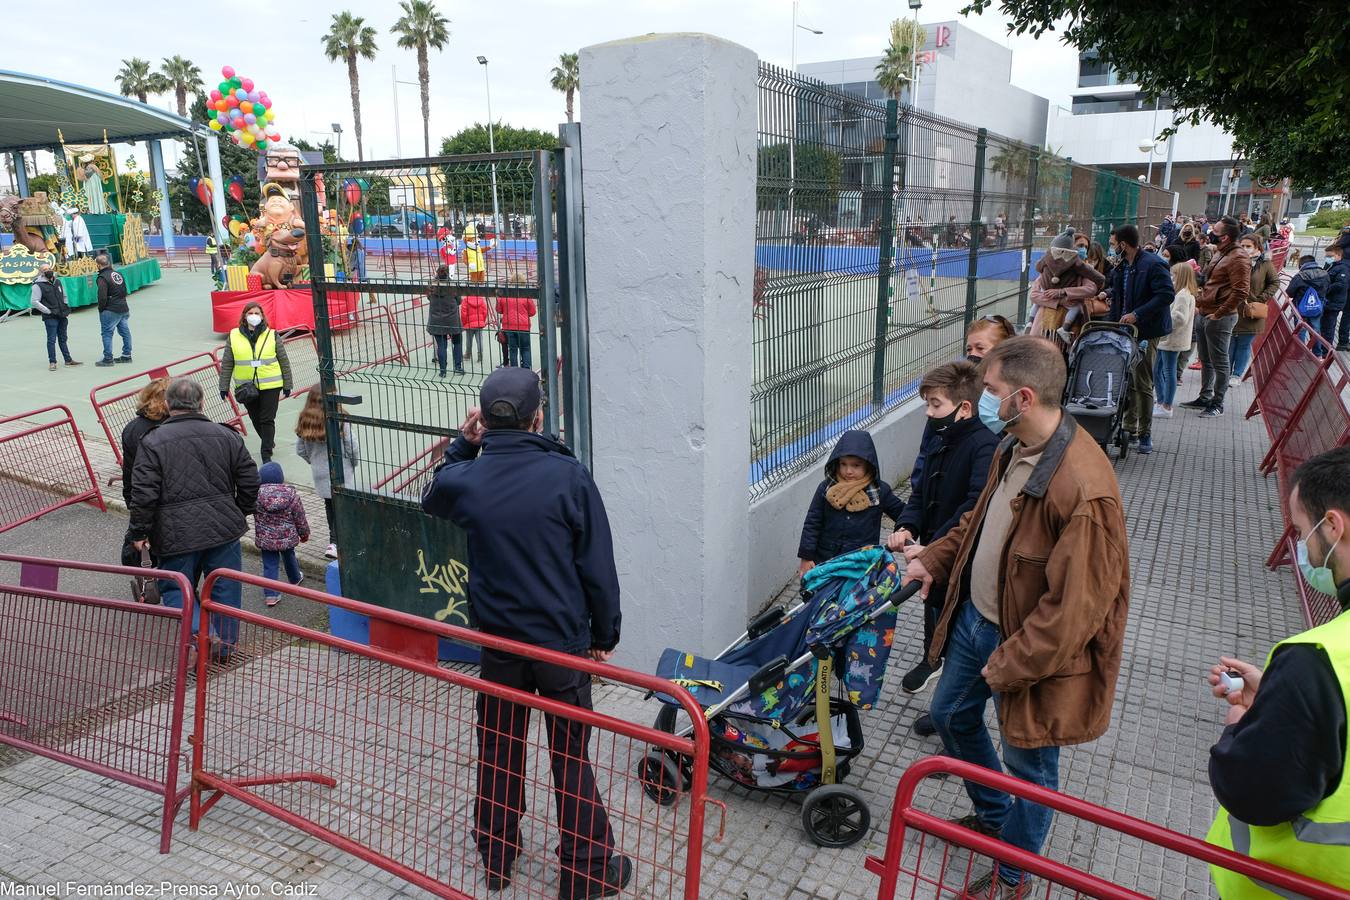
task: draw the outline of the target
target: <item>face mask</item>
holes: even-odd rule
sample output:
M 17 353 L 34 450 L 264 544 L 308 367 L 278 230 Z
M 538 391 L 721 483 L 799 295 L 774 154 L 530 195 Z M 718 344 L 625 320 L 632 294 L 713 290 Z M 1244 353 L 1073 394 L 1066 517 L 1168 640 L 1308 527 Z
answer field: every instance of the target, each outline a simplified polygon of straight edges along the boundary
M 1296 560 L 1303 578 L 1310 588 L 1321 593 L 1334 596 L 1337 592 L 1336 582 L 1331 569 L 1326 565 L 1339 542 L 1339 538 L 1329 549 L 1321 566 L 1312 566 L 1308 556 L 1307 539 L 1300 539 L 1296 545 Z M 1313 527 L 1313 533 L 1327 520 L 1325 516 Z
M 1087 258 L 1088 252 L 1087 248 L 1083 247 L 1079 247 L 1077 250 L 1077 254 L 1080 259 L 1086 260 Z
M 1001 433 L 1006 426 L 1017 421 L 1022 416 L 1020 412 L 1010 420 L 1002 420 L 1001 415 L 1002 404 L 1009 398 L 999 398 L 985 391 L 981 396 L 979 404 L 979 416 L 984 425 L 996 434 Z M 1008 397 L 1015 396 L 1011 393 Z
M 936 432 L 943 432 L 949 427 L 956 422 L 957 409 L 953 409 L 951 412 L 943 416 L 930 416 L 929 420 Z
M 257 314 L 251 314 L 246 317 L 246 321 L 249 326 L 256 328 L 262 323 L 262 316 Z
M 983 357 L 979 355 L 972 353 L 968 353 L 966 357 L 965 357 L 967 361 L 972 363 L 978 365 L 982 362 Z

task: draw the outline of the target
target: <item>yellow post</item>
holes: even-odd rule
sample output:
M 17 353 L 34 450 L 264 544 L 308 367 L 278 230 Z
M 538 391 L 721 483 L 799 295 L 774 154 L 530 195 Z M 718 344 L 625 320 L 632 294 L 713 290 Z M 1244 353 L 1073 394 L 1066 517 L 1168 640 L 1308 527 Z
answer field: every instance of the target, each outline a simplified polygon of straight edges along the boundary
M 828 654 L 822 658 L 817 658 L 815 691 L 816 715 L 822 763 L 821 778 L 821 785 L 834 784 L 836 780 L 836 758 L 833 740 L 830 701 L 830 678 L 832 670 L 832 659 Z

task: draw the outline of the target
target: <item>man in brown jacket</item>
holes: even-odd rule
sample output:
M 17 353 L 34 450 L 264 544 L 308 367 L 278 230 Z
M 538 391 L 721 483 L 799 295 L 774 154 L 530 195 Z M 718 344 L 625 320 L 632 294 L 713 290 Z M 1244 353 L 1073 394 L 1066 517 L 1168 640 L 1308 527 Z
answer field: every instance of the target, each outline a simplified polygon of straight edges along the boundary
M 1225 216 L 1213 225 L 1211 234 L 1215 252 L 1206 270 L 1204 287 L 1196 302 L 1196 322 L 1195 333 L 1202 370 L 1202 385 L 1200 395 L 1194 400 L 1178 404 L 1185 408 L 1200 410 L 1202 418 L 1222 415 L 1231 372 L 1230 346 L 1240 307 L 1246 304 L 1250 290 L 1251 270 L 1248 260 L 1238 249 L 1240 226 L 1231 216 Z
M 906 577 L 920 580 L 927 592 L 935 581 L 949 586 L 928 656 L 934 665 L 946 644 L 946 658 L 931 707 L 932 718 L 949 755 L 999 771 L 1001 762 L 984 723 L 985 703 L 996 693 L 1005 765 L 1014 776 L 1055 790 L 1058 784 L 1059 747 L 1099 738 L 1108 728 L 1121 656 L 1128 602 L 1128 552 L 1120 495 L 1112 465 L 1097 444 L 1059 405 L 1067 375 L 1061 352 L 1046 340 L 1022 335 L 1001 342 L 983 361 L 980 417 L 993 430 L 1009 433 L 996 453 L 987 484 L 974 509 L 940 540 L 911 554 Z M 966 783 L 976 813 L 959 822 L 1034 853 L 1039 852 L 1050 827 L 1052 811 L 979 785 Z M 970 886 L 968 896 L 998 898 L 1016 896 L 1024 873 L 1005 865 Z

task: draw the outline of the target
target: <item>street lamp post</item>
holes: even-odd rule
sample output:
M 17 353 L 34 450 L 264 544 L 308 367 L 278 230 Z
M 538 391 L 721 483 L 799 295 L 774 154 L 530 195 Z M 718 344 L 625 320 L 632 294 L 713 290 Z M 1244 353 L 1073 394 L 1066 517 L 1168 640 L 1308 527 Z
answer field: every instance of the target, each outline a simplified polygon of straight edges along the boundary
M 477 58 L 478 63 L 484 67 L 488 117 L 489 147 L 491 153 L 495 154 L 495 142 L 490 101 L 490 82 L 488 72 L 488 59 L 480 54 Z M 495 161 L 490 166 L 493 204 L 493 214 L 494 234 L 500 236 L 500 221 Z
M 794 206 L 795 184 L 795 146 L 797 139 L 797 103 L 794 95 L 792 110 L 792 133 L 789 138 L 789 170 L 788 209 L 788 230 L 792 230 L 795 215 Z M 791 52 L 791 60 L 790 67 L 792 76 L 796 75 L 796 31 L 800 29 L 815 35 L 822 35 L 823 31 L 799 24 L 797 19 L 798 11 L 798 1 L 794 0 L 793 9 Z
M 918 60 L 923 44 L 913 49 L 912 55 L 911 76 L 909 84 L 910 92 L 910 106 L 917 108 L 917 80 Z M 922 0 L 909 0 L 908 5 L 913 13 L 913 20 L 916 27 L 915 32 L 917 33 L 919 22 L 919 14 L 922 4 Z M 926 32 L 924 41 L 926 45 Z
M 341 158 L 340 145 L 343 129 L 340 123 L 331 123 L 331 132 L 336 136 L 336 151 L 339 161 Z
M 395 122 L 396 154 L 396 158 L 401 158 L 401 133 L 399 111 L 398 85 L 401 84 L 420 86 L 420 82 L 401 81 L 397 77 L 396 66 L 391 66 L 394 116 Z

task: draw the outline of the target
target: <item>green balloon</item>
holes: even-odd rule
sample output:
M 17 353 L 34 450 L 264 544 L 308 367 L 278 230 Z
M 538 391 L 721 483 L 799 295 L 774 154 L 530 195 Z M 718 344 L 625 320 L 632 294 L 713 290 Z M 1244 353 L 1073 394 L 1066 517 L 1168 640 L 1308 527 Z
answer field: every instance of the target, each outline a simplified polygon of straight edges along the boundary
M 237 76 L 230 78 L 229 83 L 231 87 L 236 88 L 241 87 L 241 79 Z

